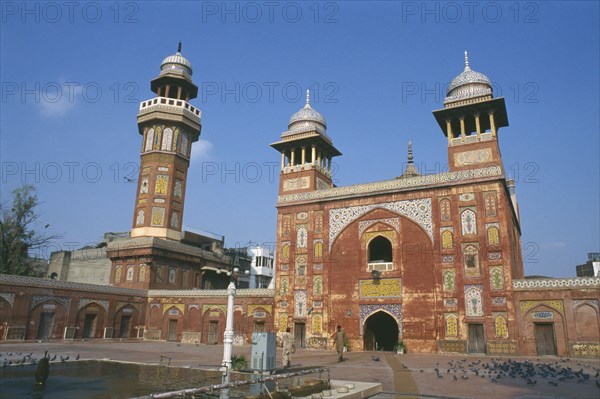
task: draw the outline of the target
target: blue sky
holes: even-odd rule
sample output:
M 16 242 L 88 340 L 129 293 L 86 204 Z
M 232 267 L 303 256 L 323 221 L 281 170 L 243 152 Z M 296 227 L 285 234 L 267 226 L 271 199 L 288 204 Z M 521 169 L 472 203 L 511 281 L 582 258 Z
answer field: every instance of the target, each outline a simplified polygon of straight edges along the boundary
M 161 60 L 176 51 L 178 40 L 183 41 L 183 54 L 191 61 L 200 95 L 190 102 L 203 111 L 202 139 L 195 144 L 188 179 L 184 226 L 225 235 L 227 246 L 275 242 L 279 154 L 268 146 L 286 129 L 289 117 L 303 105 L 306 88 L 314 90 L 312 105 L 326 118 L 329 134 L 344 155 L 334 160 L 335 180 L 338 186 L 389 179 L 401 174 L 408 140 L 412 140 L 417 167 L 427 174 L 447 169 L 447 142 L 430 112 L 441 107 L 447 83 L 464 69 L 463 51 L 468 49 L 471 68 L 485 74 L 494 82 L 495 96 L 505 96 L 510 125 L 500 131 L 500 144 L 506 170 L 517 180 L 526 273 L 560 277 L 575 275 L 574 265 L 585 262 L 587 252 L 599 251 L 599 129 L 599 2 L 335 2 L 71 2 L 2 2 L 0 44 L 2 201 L 21 183 L 35 184 L 42 202 L 40 228 L 50 223 L 49 232 L 64 234 L 57 246 L 66 249 L 100 241 L 103 232 L 130 230 L 136 187 L 124 177 L 137 178 L 141 140 L 135 121 L 140 101 L 152 98 L 149 81 L 158 75 Z

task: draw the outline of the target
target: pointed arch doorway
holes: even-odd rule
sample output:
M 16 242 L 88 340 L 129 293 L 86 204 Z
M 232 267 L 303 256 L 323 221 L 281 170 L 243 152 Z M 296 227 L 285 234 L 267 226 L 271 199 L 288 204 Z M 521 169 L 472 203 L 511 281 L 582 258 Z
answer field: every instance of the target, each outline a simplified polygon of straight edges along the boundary
M 364 350 L 376 350 L 393 351 L 394 347 L 398 340 L 399 329 L 397 321 L 389 314 L 383 311 L 377 311 L 367 318 L 364 325 Z

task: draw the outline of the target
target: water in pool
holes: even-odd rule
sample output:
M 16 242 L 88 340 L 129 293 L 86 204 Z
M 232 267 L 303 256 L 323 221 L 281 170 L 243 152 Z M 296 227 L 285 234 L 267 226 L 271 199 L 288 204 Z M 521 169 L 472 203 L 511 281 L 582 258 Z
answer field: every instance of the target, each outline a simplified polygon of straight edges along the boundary
M 222 375 L 218 372 L 193 369 L 99 361 L 74 361 L 76 362 L 51 363 L 49 376 L 45 386 L 36 386 L 34 380 L 36 365 L 1 367 L 0 372 L 0 399 L 20 399 L 33 398 L 37 399 L 128 398 L 161 392 L 191 388 L 220 383 Z

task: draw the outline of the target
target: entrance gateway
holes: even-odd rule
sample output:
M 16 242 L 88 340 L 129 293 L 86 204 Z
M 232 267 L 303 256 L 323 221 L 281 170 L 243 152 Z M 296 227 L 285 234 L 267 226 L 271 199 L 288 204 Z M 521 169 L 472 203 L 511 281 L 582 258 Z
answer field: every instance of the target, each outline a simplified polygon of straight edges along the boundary
M 378 350 L 389 351 L 393 351 L 395 346 L 399 339 L 399 329 L 397 321 L 389 314 L 383 311 L 377 311 L 367 318 L 364 325 L 364 350 L 371 351 Z

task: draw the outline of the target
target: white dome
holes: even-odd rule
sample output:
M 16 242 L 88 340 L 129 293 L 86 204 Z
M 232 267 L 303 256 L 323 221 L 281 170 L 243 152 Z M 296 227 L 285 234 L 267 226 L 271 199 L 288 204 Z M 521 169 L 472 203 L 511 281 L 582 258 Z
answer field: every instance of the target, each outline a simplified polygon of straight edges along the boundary
M 183 72 L 191 76 L 192 74 L 192 66 L 189 60 L 182 56 L 181 51 L 181 42 L 179 44 L 178 50 L 176 54 L 169 56 L 164 59 L 161 64 L 161 73 L 170 71 L 171 70 L 175 70 Z
M 326 130 L 326 123 L 322 115 L 311 107 L 310 104 L 309 92 L 307 90 L 307 101 L 305 106 L 301 109 L 292 115 L 288 123 L 288 130 L 297 130 L 301 129 L 304 130 L 311 127 L 315 127 L 318 131 L 319 129 Z
M 465 67 L 464 71 L 452 80 L 448 87 L 446 101 L 451 101 L 464 98 L 477 97 L 483 95 L 492 95 L 492 84 L 489 78 L 482 73 L 471 70 L 469 65 L 467 52 L 465 50 Z

